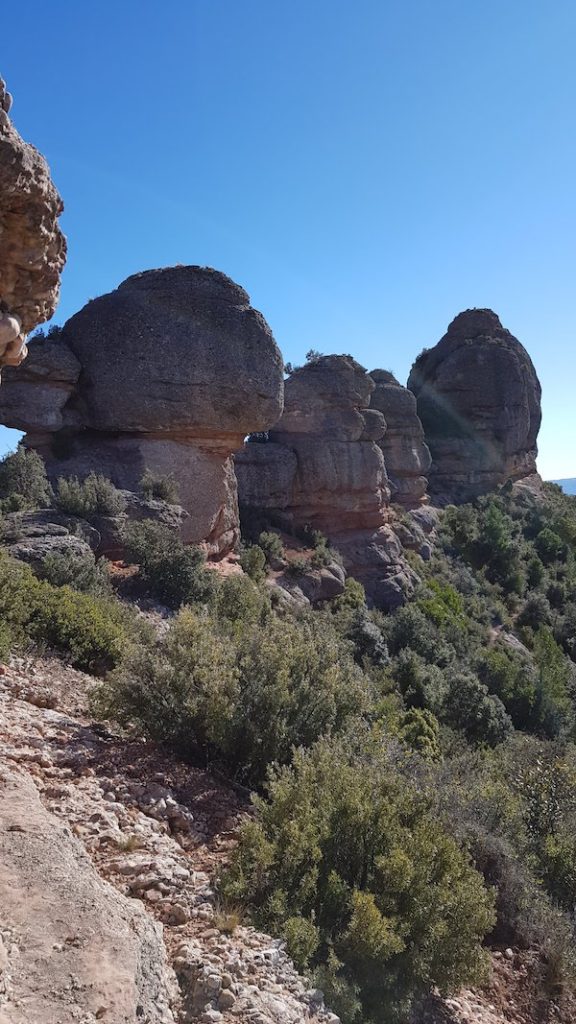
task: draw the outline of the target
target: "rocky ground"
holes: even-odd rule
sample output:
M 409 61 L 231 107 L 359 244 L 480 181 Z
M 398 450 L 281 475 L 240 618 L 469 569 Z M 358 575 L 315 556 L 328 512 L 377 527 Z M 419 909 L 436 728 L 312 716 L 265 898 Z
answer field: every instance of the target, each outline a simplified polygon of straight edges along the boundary
M 0 669 L 0 1024 L 87 1024 L 138 1021 L 151 1024 L 188 1021 L 293 1024 L 302 1021 L 338 1024 L 338 1018 L 323 1006 L 322 996 L 298 975 L 279 942 L 250 928 L 237 908 L 218 905 L 213 882 L 233 846 L 240 816 L 247 810 L 246 798 L 204 772 L 179 763 L 153 746 L 92 722 L 87 699 L 95 681 L 50 657 L 25 656 Z M 419 1016 L 420 1024 L 528 1024 L 561 1018 L 521 995 L 529 991 L 530 963 L 511 950 L 495 956 L 491 983 L 485 992 L 465 992 L 449 1001 L 431 1000 Z

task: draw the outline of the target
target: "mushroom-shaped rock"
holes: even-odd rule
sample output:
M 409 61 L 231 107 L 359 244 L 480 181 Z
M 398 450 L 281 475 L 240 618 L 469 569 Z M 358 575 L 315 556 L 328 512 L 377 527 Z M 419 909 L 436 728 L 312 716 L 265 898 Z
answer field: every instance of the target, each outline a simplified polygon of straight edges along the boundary
M 383 415 L 387 429 L 378 442 L 383 451 L 390 484 L 392 501 L 409 509 L 415 508 L 426 501 L 427 475 L 431 461 L 430 452 L 424 440 L 424 431 L 417 413 L 415 396 L 398 382 L 388 370 L 376 369 L 369 373 L 376 386 L 371 396 L 371 408 Z
M 537 437 L 541 420 L 541 387 L 529 355 L 517 339 L 503 327 L 497 315 L 489 309 L 472 309 L 461 313 L 452 321 L 446 334 L 433 349 L 424 351 L 415 362 L 407 385 L 417 398 L 417 406 L 433 461 L 429 476 L 429 490 L 437 503 L 467 501 L 508 481 L 516 481 L 536 473 Z
M 172 475 L 178 484 L 180 503 L 189 514 L 181 528 L 185 542 L 203 544 L 208 554 L 219 557 L 234 547 L 238 534 L 237 490 L 231 456 L 249 432 L 266 430 L 281 414 L 283 387 L 282 358 L 264 317 L 251 307 L 247 293 L 222 273 L 208 268 L 180 266 L 141 273 L 127 279 L 115 291 L 90 302 L 66 323 L 58 338 L 32 342 L 25 375 L 7 374 L 0 396 L 0 422 L 29 431 L 26 442 L 44 455 L 50 477 L 105 473 L 118 487 L 136 491 L 146 470 L 161 476 Z
M 42 155 L 31 145 L 24 142 L 8 118 L 12 98 L 0 78 L 0 365 L 17 365 L 24 355 L 25 335 L 37 325 L 49 319 L 53 314 L 59 297 L 60 275 L 66 259 L 66 241 L 58 225 L 58 218 L 63 209 L 63 203 L 51 179 L 48 166 Z

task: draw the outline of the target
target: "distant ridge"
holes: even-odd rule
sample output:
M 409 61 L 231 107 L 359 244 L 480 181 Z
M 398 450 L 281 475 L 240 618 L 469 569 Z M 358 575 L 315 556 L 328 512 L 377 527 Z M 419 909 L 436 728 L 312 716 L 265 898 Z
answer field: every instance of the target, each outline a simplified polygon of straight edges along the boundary
M 567 478 L 563 479 L 559 479 L 552 481 L 562 487 L 565 493 L 570 494 L 576 495 L 576 478 Z

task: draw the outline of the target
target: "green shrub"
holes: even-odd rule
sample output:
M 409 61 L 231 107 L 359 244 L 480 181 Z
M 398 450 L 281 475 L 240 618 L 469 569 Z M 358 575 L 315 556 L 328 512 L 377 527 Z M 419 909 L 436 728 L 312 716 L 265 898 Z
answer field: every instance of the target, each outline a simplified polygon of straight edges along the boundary
M 281 538 L 278 534 L 270 531 L 262 531 L 258 538 L 258 546 L 263 550 L 266 557 L 266 561 L 269 563 L 274 560 L 279 560 L 284 558 L 284 550 Z
M 503 741 L 512 729 L 512 723 L 500 699 L 493 695 L 488 694 L 487 688 L 472 673 L 460 672 L 448 677 L 448 691 L 443 712 L 443 719 L 455 728 L 463 731 L 470 742 L 477 743 L 486 743 L 493 746 Z
M 266 556 L 262 548 L 257 545 L 251 545 L 243 550 L 240 557 L 240 564 L 243 570 L 250 578 L 256 582 L 260 582 L 264 580 L 266 575 L 265 569 L 266 563 Z
M 95 515 L 116 516 L 122 513 L 127 505 L 121 493 L 110 480 L 101 475 L 91 473 L 81 482 L 77 477 L 59 478 L 57 485 L 55 500 L 56 506 L 64 512 L 77 517 L 89 519 Z
M 427 663 L 420 655 L 410 648 L 404 648 L 396 658 L 392 667 L 393 676 L 396 680 L 408 708 L 426 709 L 438 716 L 442 716 L 449 689 L 448 679 L 443 671 L 435 665 Z
M 116 600 L 96 597 L 74 591 L 68 586 L 56 587 L 45 581 L 39 581 L 29 567 L 1 555 L 0 560 L 0 619 L 16 645 L 29 641 L 52 647 L 69 656 L 74 666 L 96 674 L 101 674 L 117 664 L 130 644 L 130 630 L 127 624 L 127 615 Z
M 398 736 L 405 745 L 417 753 L 427 761 L 435 761 L 440 759 L 441 753 L 439 738 L 439 724 L 437 719 L 428 709 L 412 708 L 402 715 L 398 725 Z
M 53 587 L 46 583 L 39 583 L 37 602 L 26 626 L 27 635 L 35 641 L 69 654 L 72 662 L 77 667 L 96 675 L 102 674 L 115 666 L 121 660 L 127 641 L 126 633 L 110 602 L 75 591 L 67 586 Z
M 289 560 L 285 570 L 288 575 L 297 578 L 307 573 L 310 569 L 310 563 L 305 557 L 298 557 L 293 559 Z
M 360 582 L 351 577 L 347 577 L 345 581 L 344 589 L 343 593 L 334 598 L 330 604 L 331 609 L 335 614 L 348 609 L 353 610 L 358 610 L 366 608 L 366 597 L 364 589 Z
M 13 641 L 11 632 L 6 623 L 0 621 L 0 663 L 5 662 L 8 658 L 12 648 Z
M 146 470 L 140 483 L 140 490 L 145 498 L 161 500 L 171 504 L 178 504 L 179 498 L 178 484 L 173 476 L 160 476 L 156 475 L 149 470 Z
M 445 994 L 479 978 L 483 969 L 482 938 L 493 925 L 493 902 L 477 872 L 434 815 L 425 796 L 409 785 L 379 744 L 367 744 L 356 754 L 342 743 L 320 742 L 310 751 L 297 750 L 292 766 L 270 772 L 266 799 L 255 798 L 255 819 L 245 825 L 231 866 L 220 882 L 225 896 L 246 901 L 256 924 L 282 934 L 302 965 L 306 956 L 311 967 L 322 965 L 331 993 L 340 991 L 344 1024 L 369 1020 L 376 1024 L 405 1019 L 411 1002 L 436 985 Z
M 43 460 L 36 452 L 20 445 L 15 452 L 4 457 L 0 462 L 0 511 L 8 512 L 32 510 L 49 507 L 52 495 Z
M 478 664 L 478 676 L 489 692 L 500 698 L 511 718 L 516 728 L 525 729 L 530 728 L 533 724 L 534 708 L 536 700 L 537 680 L 531 663 L 527 656 L 522 656 L 511 649 L 500 646 L 486 652 L 482 655 Z
M 242 629 L 247 623 L 265 625 L 271 612 L 271 598 L 265 587 L 258 586 L 251 578 L 245 575 L 235 575 L 220 579 L 212 594 L 210 606 L 217 618 L 228 627 Z
M 185 546 L 171 530 L 161 524 L 150 521 L 144 521 L 139 523 L 129 523 L 124 530 L 123 537 L 128 559 L 139 565 L 141 578 L 157 598 L 171 608 L 178 608 L 184 603 L 207 602 L 212 596 L 216 582 L 213 574 L 205 568 L 205 557 L 199 549 L 191 546 Z
M 82 554 L 74 552 L 50 553 L 45 556 L 37 570 L 37 576 L 55 586 L 61 586 L 68 585 L 77 590 L 101 596 L 112 593 L 107 559 L 100 559 L 97 563 L 93 553 Z
M 312 616 L 301 620 L 275 618 L 266 604 L 251 620 L 221 619 L 187 609 L 179 614 L 164 644 L 157 650 L 140 650 L 116 672 L 102 693 L 110 714 L 135 723 L 155 739 L 166 743 L 194 762 L 217 762 L 227 773 L 241 781 L 259 786 L 271 761 L 289 762 L 294 745 L 309 745 L 326 732 L 341 730 L 361 713 L 367 702 L 366 682 L 336 634 Z

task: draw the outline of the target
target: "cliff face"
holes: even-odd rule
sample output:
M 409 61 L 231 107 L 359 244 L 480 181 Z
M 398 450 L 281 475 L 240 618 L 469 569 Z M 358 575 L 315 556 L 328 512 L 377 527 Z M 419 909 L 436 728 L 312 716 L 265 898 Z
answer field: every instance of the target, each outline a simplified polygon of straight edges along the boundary
M 391 501 L 409 509 L 417 508 L 427 500 L 427 475 L 431 462 L 430 452 L 424 440 L 424 431 L 418 415 L 415 396 L 398 382 L 390 372 L 376 368 L 369 375 L 376 384 L 370 400 L 370 407 L 381 412 L 386 422 L 386 430 L 378 442 L 383 452 L 391 489 Z
M 57 223 L 63 208 L 63 203 L 51 180 L 48 165 L 40 153 L 20 137 L 8 116 L 12 101 L 4 82 L 0 81 L 0 365 L 17 366 L 26 355 L 25 342 L 27 333 L 53 315 L 59 294 L 60 275 L 66 259 L 66 241 Z
M 363 583 L 370 598 L 377 604 L 390 608 L 403 602 L 413 583 L 412 573 L 404 560 L 400 543 L 389 524 L 389 484 L 382 450 L 378 443 L 387 426 L 379 410 L 370 408 L 370 399 L 376 385 L 364 369 L 349 356 L 326 356 L 295 371 L 286 382 L 284 414 L 270 433 L 270 444 L 247 444 L 236 457 L 240 499 L 247 507 L 277 509 L 295 526 L 309 526 L 324 532 L 342 555 L 346 569 Z
M 417 396 L 417 409 L 433 459 L 429 475 L 431 497 L 438 502 L 465 502 L 510 480 L 518 480 L 536 473 L 537 437 L 541 420 L 541 388 L 533 365 L 525 349 L 501 324 L 496 314 L 487 309 L 472 309 L 459 314 L 450 325 L 446 334 L 434 348 L 423 353 L 414 363 L 407 386 Z
M 92 301 L 66 323 L 59 337 L 31 343 L 28 363 L 18 374 L 7 372 L 0 396 L 1 422 L 27 432 L 26 443 L 43 454 L 51 477 L 105 473 L 119 487 L 136 491 L 146 468 L 159 475 L 173 475 L 178 484 L 182 506 L 190 513 L 183 528 L 184 541 L 204 544 L 209 555 L 220 556 L 233 548 L 238 536 L 236 485 L 231 456 L 250 431 L 265 430 L 278 419 L 282 408 L 282 358 L 264 318 L 250 306 L 248 295 L 226 276 L 209 268 L 176 267 L 137 274 L 123 282 L 116 291 Z

